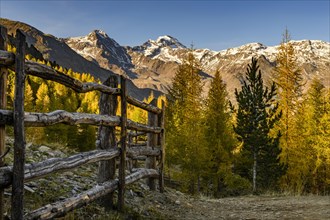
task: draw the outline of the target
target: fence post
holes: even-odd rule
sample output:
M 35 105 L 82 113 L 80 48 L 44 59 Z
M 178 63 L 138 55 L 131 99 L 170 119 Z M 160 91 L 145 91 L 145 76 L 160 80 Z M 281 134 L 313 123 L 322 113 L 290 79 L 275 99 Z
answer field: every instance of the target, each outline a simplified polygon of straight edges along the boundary
M 161 149 L 161 153 L 159 167 L 159 188 L 160 192 L 164 193 L 164 175 L 165 151 L 165 103 L 163 99 L 161 103 L 161 108 L 162 110 L 158 117 L 158 126 L 161 127 L 161 132 L 159 135 L 158 144 L 159 144 Z
M 15 84 L 15 90 L 14 113 L 14 157 L 13 172 L 12 195 L 12 209 L 11 214 L 12 220 L 19 220 L 23 219 L 23 208 L 24 186 L 24 175 L 25 153 L 25 144 L 24 121 L 24 98 L 25 76 L 24 68 L 25 58 L 25 44 L 26 37 L 20 30 L 16 30 L 16 37 L 17 43 L 16 48 L 15 69 L 16 73 Z
M 112 148 L 117 148 L 115 132 L 115 127 L 100 126 L 98 131 L 97 146 L 95 146 L 99 149 L 108 150 Z M 109 95 L 105 93 L 101 93 L 99 102 L 99 106 L 100 114 L 103 115 L 115 116 L 117 110 L 118 104 L 117 95 Z M 115 158 L 110 160 L 104 161 L 99 162 L 98 179 L 98 183 L 102 183 L 106 181 L 115 179 L 115 173 L 116 169 L 115 164 Z M 108 210 L 113 208 L 113 193 L 108 194 L 110 195 L 105 196 L 99 200 L 100 204 Z M 110 76 L 103 84 L 110 87 L 114 88 L 118 88 L 118 81 L 117 76 Z
M 153 133 L 148 133 L 147 136 L 147 147 L 151 147 L 153 148 L 157 146 L 157 135 Z M 157 114 L 151 113 L 153 112 L 148 112 L 148 126 L 152 127 L 156 127 L 158 122 L 157 123 L 158 117 L 157 119 Z M 156 160 L 155 156 L 148 156 L 146 160 L 146 168 L 151 169 L 156 169 Z M 147 185 L 149 186 L 150 190 L 155 190 L 156 188 L 155 178 L 148 178 L 147 181 Z M 151 105 L 156 106 L 157 106 L 157 99 L 153 99 L 150 103 Z
M 6 109 L 7 105 L 7 78 L 8 72 L 7 68 L 3 67 L 0 70 L 0 109 Z M 7 50 L 7 29 L 0 25 L 0 50 Z M 5 129 L 5 125 L 1 125 L 0 128 L 0 156 L 4 155 L 5 153 L 5 135 L 6 137 Z M 4 219 L 3 218 L 4 212 L 4 189 L 0 189 L 0 220 Z M 2 158 L 0 158 L 0 167 L 4 166 Z
M 123 212 L 125 200 L 124 202 L 125 184 L 125 174 L 126 154 L 126 147 L 127 127 L 127 94 L 126 81 L 125 77 L 121 76 L 121 128 L 121 140 L 120 138 L 121 148 L 120 160 L 119 169 L 119 180 L 118 201 L 118 209 Z

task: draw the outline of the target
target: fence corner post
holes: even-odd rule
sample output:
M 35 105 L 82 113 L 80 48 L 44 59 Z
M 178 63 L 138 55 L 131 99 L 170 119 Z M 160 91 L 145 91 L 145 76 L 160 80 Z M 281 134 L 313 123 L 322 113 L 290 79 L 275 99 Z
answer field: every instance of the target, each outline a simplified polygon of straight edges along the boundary
M 3 67 L 1 68 L 0 69 L 0 109 L 6 109 L 7 105 L 7 78 L 8 72 L 7 68 Z M 7 50 L 7 29 L 4 27 L 0 25 L 0 50 Z M 4 155 L 5 151 L 5 135 L 6 137 L 5 129 L 5 125 L 1 125 L 0 128 L 0 156 Z M 4 189 L 0 188 L 0 220 L 2 220 L 4 216 Z M 0 158 L 0 167 L 4 166 L 2 158 Z
M 165 102 L 163 99 L 161 103 L 161 108 L 162 110 L 160 114 L 159 115 L 158 122 L 158 126 L 161 127 L 161 132 L 159 135 L 159 143 L 161 151 L 160 161 L 159 170 L 159 189 L 162 194 L 164 191 L 164 176 L 165 170 L 164 172 L 165 166 Z
M 147 147 L 150 147 L 155 148 L 157 145 L 157 134 L 152 133 L 148 133 L 147 136 Z M 148 112 L 148 126 L 152 127 L 156 127 L 158 123 L 158 119 L 157 114 L 150 112 Z M 155 156 L 148 156 L 145 163 L 147 169 L 156 169 L 156 160 Z M 150 190 L 156 190 L 156 185 L 155 178 L 151 177 L 146 180 L 147 185 L 149 186 Z M 150 103 L 152 105 L 157 107 L 157 99 L 153 99 Z
M 17 43 L 16 47 L 15 70 L 16 74 L 15 83 L 15 89 L 14 112 L 14 156 L 13 174 L 12 193 L 12 208 L 11 215 L 13 220 L 23 219 L 23 215 L 24 213 L 23 208 L 24 186 L 24 175 L 25 153 L 25 143 L 24 120 L 24 98 L 25 76 L 24 68 L 25 58 L 25 53 L 26 37 L 20 30 L 16 30 L 16 35 Z
M 115 131 L 115 127 L 100 126 L 98 130 L 97 144 L 96 149 L 108 150 L 117 147 L 116 140 Z M 117 110 L 118 104 L 117 95 L 110 95 L 105 93 L 101 93 L 99 103 L 99 110 L 101 115 L 115 116 Z M 98 176 L 97 182 L 102 183 L 106 181 L 113 180 L 115 179 L 115 172 L 116 170 L 115 159 L 104 161 L 99 161 Z M 107 211 L 113 208 L 113 193 L 109 193 L 109 194 L 103 197 L 99 200 L 100 205 L 104 207 Z M 118 81 L 117 76 L 110 76 L 103 84 L 110 87 L 114 88 L 118 88 Z
M 126 78 L 122 75 L 120 81 L 121 85 L 121 137 L 120 141 L 121 145 L 120 151 L 121 150 L 120 156 L 119 173 L 119 180 L 118 201 L 118 210 L 123 211 L 124 209 L 125 197 L 124 199 L 125 189 L 125 178 L 126 150 L 127 129 L 127 97 Z

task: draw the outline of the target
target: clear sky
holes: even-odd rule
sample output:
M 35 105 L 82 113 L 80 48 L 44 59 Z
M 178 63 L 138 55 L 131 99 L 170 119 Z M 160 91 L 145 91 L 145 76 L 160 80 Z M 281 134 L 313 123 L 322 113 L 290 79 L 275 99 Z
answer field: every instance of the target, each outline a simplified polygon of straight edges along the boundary
M 122 45 L 134 46 L 140 45 L 149 39 L 154 39 L 162 35 L 171 35 L 187 46 L 193 43 L 195 48 L 208 48 L 214 50 L 220 50 L 253 42 L 258 42 L 271 46 L 280 43 L 283 31 L 287 26 L 293 40 L 299 40 L 306 39 L 330 41 L 330 0 L 276 0 L 272 1 L 266 0 L 246 1 L 196 0 L 153 0 L 145 1 L 141 0 L 101 1 L 80 1 L 76 0 L 66 1 L 58 0 L 54 1 L 44 0 L 35 1 L 23 0 L 19 1 L 11 0 L 0 0 L 0 17 L 21 21 L 29 24 L 44 32 L 59 37 L 80 36 L 85 35 L 96 29 L 104 30 L 108 35 Z

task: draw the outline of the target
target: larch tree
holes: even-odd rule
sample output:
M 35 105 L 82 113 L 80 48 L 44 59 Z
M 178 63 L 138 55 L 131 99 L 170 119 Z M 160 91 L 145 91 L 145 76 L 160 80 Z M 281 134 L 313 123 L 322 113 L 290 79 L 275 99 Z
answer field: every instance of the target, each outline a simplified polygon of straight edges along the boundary
M 278 147 L 278 139 L 280 134 L 275 135 L 275 137 L 270 136 L 275 124 L 281 117 L 281 112 L 278 112 L 278 104 L 275 99 L 276 97 L 276 87 L 274 82 L 270 88 L 264 87 L 261 72 L 257 63 L 257 59 L 252 58 L 252 62 L 248 66 L 247 70 L 244 77 L 241 81 L 242 84 L 241 91 L 235 90 L 235 96 L 237 101 L 236 122 L 234 129 L 240 142 L 242 142 L 242 146 L 241 153 L 245 155 L 249 165 L 252 166 L 252 178 L 249 176 L 253 183 L 253 192 L 257 192 L 257 186 L 261 184 L 257 183 L 257 179 L 264 180 L 268 178 L 268 174 L 274 172 L 281 173 L 282 168 L 279 164 L 277 158 L 280 151 Z M 278 175 L 271 180 L 272 181 L 277 181 Z M 258 175 L 258 170 L 262 171 Z
M 282 41 L 278 49 L 278 52 L 276 58 L 276 65 L 274 73 L 273 71 L 273 76 L 278 88 L 278 94 L 280 105 L 283 115 L 279 123 L 279 129 L 282 134 L 280 141 L 280 145 L 282 150 L 281 157 L 281 162 L 288 166 L 288 170 L 287 174 L 283 179 L 283 185 L 289 185 L 293 177 L 290 177 L 290 173 L 294 173 L 296 165 L 295 159 L 299 156 L 295 154 L 298 148 L 297 144 L 299 137 L 299 132 L 296 128 L 297 120 L 298 120 L 297 113 L 302 100 L 302 94 L 303 78 L 299 66 L 298 67 L 296 52 L 291 42 L 289 31 L 286 29 L 283 35 Z
M 280 109 L 282 110 L 283 116 L 280 122 L 280 129 L 282 133 L 281 144 L 282 150 L 282 161 L 287 164 L 290 157 L 291 157 L 290 152 L 292 150 L 295 140 L 296 132 L 294 131 L 295 117 L 302 95 L 302 90 L 303 80 L 301 72 L 298 66 L 297 61 L 296 53 L 292 44 L 290 41 L 291 39 L 288 29 L 286 29 L 283 35 L 282 41 L 278 49 L 278 52 L 276 58 L 276 65 L 273 77 L 278 89 L 278 94 L 280 102 Z
M 167 113 L 166 112 L 167 140 L 167 165 L 175 164 L 180 167 L 180 178 L 184 179 L 188 184 L 187 187 L 190 193 L 196 193 L 196 184 L 198 192 L 202 167 L 203 144 L 201 143 L 202 139 L 202 130 L 201 126 L 202 118 L 202 107 L 201 102 L 202 86 L 203 86 L 200 75 L 200 64 L 194 56 L 191 50 L 186 56 L 181 65 L 179 65 L 178 69 L 173 79 L 171 88 L 169 89 Z
M 230 113 L 228 95 L 226 89 L 226 85 L 221 76 L 219 71 L 217 71 L 212 81 L 206 102 L 205 117 L 205 135 L 204 133 L 206 148 L 208 157 L 207 178 L 212 187 L 212 191 L 215 197 L 219 196 L 222 190 L 224 192 L 225 182 L 226 177 L 231 174 L 232 158 L 232 154 L 235 144 L 234 132 L 232 128 L 232 118 Z
M 51 102 L 49 95 L 49 89 L 47 84 L 46 83 L 42 83 L 39 87 L 38 90 L 36 94 L 36 110 L 42 112 L 49 112 L 50 110 L 50 100 Z
M 330 154 L 329 150 L 330 136 L 330 123 L 329 118 L 330 112 L 326 89 L 320 80 L 321 79 L 314 78 L 307 92 L 297 115 L 296 129 L 300 132 L 300 137 L 297 141 L 297 146 L 294 154 L 298 156 L 293 159 L 292 167 L 295 169 L 290 169 L 287 175 L 290 176 L 290 180 L 288 187 L 294 192 L 298 194 L 309 192 L 320 194 L 320 193 L 324 194 L 329 193 L 330 189 L 329 179 L 330 169 Z

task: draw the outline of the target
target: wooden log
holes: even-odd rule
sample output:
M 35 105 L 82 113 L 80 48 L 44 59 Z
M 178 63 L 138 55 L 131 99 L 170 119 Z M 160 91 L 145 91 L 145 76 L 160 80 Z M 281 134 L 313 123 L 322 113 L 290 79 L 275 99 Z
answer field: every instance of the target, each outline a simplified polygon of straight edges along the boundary
M 8 72 L 6 68 L 2 67 L 0 69 L 0 109 L 6 109 L 7 105 L 7 78 Z M 2 26 L 0 26 L 0 50 L 6 50 L 7 48 L 7 29 Z M 5 129 L 5 125 L 0 125 L 0 155 L 5 155 L 5 140 L 6 134 Z M 0 188 L 0 220 L 4 219 L 3 218 L 4 212 L 4 190 Z M 0 158 L 0 167 L 4 166 L 2 158 Z
M 24 117 L 25 127 L 42 127 L 56 124 L 60 123 L 72 125 L 83 124 L 93 125 L 100 126 L 100 125 L 105 126 L 118 126 L 120 123 L 120 118 L 116 116 L 99 115 L 83 113 L 72 113 L 62 110 L 58 110 L 48 113 L 43 113 L 25 112 Z M 13 111 L 7 110 L 0 110 L 0 124 L 13 125 Z
M 126 78 L 122 76 L 121 77 L 121 140 L 120 138 L 121 146 L 121 151 L 119 169 L 119 180 L 118 201 L 118 209 L 121 211 L 125 210 L 124 209 L 124 204 L 125 184 L 125 180 L 126 160 L 126 149 L 127 129 L 128 125 L 127 114 L 127 97 Z
M 130 147 L 147 147 L 147 142 L 143 142 L 145 143 L 130 143 Z
M 3 47 L 2 48 L 1 50 L 0 48 L 0 66 L 4 66 L 4 67 L 8 66 L 12 66 L 13 65 L 15 61 L 15 57 L 14 53 L 5 51 L 7 49 Z M 3 27 L 0 27 L 1 28 L 3 29 Z M 4 42 L 6 41 L 1 41 Z
M 148 126 L 153 127 L 157 126 L 158 122 L 158 119 L 157 114 L 156 114 L 152 112 L 148 112 Z M 152 133 L 148 133 L 147 136 L 147 146 L 149 147 L 156 146 L 157 144 L 157 135 L 156 135 Z M 146 160 L 145 165 L 147 169 L 156 169 L 156 158 L 153 156 L 148 156 Z M 156 183 L 154 178 L 150 178 L 146 180 L 147 185 L 149 186 L 150 190 L 156 190 Z M 157 104 L 157 99 L 153 99 L 150 104 L 156 106 Z
M 9 110 L 0 109 L 0 125 L 10 125 L 12 126 L 14 124 L 13 119 L 13 111 Z
M 129 134 L 131 137 L 135 137 L 144 135 L 147 133 L 143 132 L 131 132 L 133 131 L 129 132 Z
M 113 116 L 99 115 L 83 113 L 70 113 L 63 110 L 58 110 L 48 113 L 42 113 L 26 112 L 25 117 L 26 127 L 42 127 L 56 124 L 60 123 L 72 125 L 81 124 L 97 125 L 98 126 L 102 125 L 105 126 L 118 126 L 120 123 L 120 118 L 117 116 Z M 152 127 L 129 120 L 127 120 L 127 128 L 142 131 L 156 133 L 161 133 L 161 127 Z M 13 112 L 8 110 L 0 110 L 0 125 L 13 125 Z
M 154 127 L 138 123 L 131 120 L 127 120 L 127 128 L 130 129 L 139 131 L 155 133 L 159 133 L 161 132 L 161 128 L 159 127 Z
M 132 147 L 128 150 L 127 155 L 127 157 L 132 158 L 134 158 L 140 156 L 160 156 L 161 152 L 159 148 L 147 147 Z
M 69 125 L 84 124 L 94 125 L 101 126 L 99 125 L 108 126 L 118 126 L 120 123 L 120 118 L 116 116 L 112 116 L 98 115 L 83 113 L 70 113 L 63 110 L 59 110 L 48 113 L 43 113 L 25 112 L 25 121 L 26 127 L 40 127 L 52 125 L 60 123 L 69 124 Z M 127 120 L 127 128 L 142 131 L 156 133 L 160 133 L 162 128 L 158 127 L 152 127 L 129 120 Z M 13 112 L 9 110 L 4 110 L 0 109 L 0 125 L 13 125 Z
M 14 143 L 14 155 L 13 176 L 12 193 L 12 197 L 11 218 L 14 220 L 23 219 L 23 213 L 24 181 L 24 175 L 25 153 L 25 143 L 24 120 L 24 100 L 25 78 L 24 68 L 25 58 L 25 42 L 26 38 L 24 34 L 18 29 L 16 32 L 17 45 L 16 46 L 15 73 L 16 71 L 15 86 L 14 115 L 14 134 L 15 138 Z
M 128 103 L 138 107 L 145 110 L 149 112 L 151 112 L 155 114 L 159 114 L 161 113 L 161 109 L 160 109 L 153 105 L 149 104 L 146 103 L 132 97 L 128 95 L 127 97 L 127 101 Z
M 99 128 L 96 148 L 101 149 L 108 150 L 117 148 L 117 144 L 115 131 L 115 127 L 100 126 Z M 118 103 L 117 96 L 113 95 L 109 95 L 105 93 L 101 93 L 99 104 L 100 114 L 104 115 L 115 116 L 117 111 Z M 98 174 L 98 183 L 102 183 L 111 180 L 115 180 L 115 174 L 116 168 L 115 159 L 110 159 L 112 160 L 100 161 L 99 165 Z M 100 199 L 100 205 L 104 207 L 108 210 L 113 208 L 113 193 L 112 193 Z M 118 87 L 118 81 L 116 76 L 110 76 L 104 83 L 104 85 L 109 87 L 116 88 Z
M 68 198 L 58 202 L 52 203 L 31 212 L 24 216 L 26 220 L 35 219 L 51 219 L 64 216 L 68 212 L 80 207 L 84 206 L 96 200 L 97 199 L 110 193 L 117 189 L 119 181 L 117 178 L 116 180 L 108 181 L 101 184 L 97 185 L 89 190 L 81 193 L 72 197 Z M 133 183 L 140 179 L 148 177 L 154 177 L 154 178 L 158 177 L 158 172 L 154 170 L 140 169 L 125 178 L 125 183 L 129 184 Z
M 24 178 L 25 182 L 31 181 L 42 177 L 49 174 L 61 171 L 65 171 L 73 169 L 79 167 L 83 165 L 92 163 L 104 160 L 112 159 L 119 156 L 120 152 L 119 149 L 113 149 L 109 150 L 97 150 L 86 152 L 81 153 L 70 156 L 66 158 L 51 158 L 41 162 L 33 163 L 25 165 Z M 9 166 L 0 168 L 0 188 L 8 187 L 12 182 L 13 170 L 13 166 Z
M 84 83 L 65 74 L 55 70 L 52 68 L 46 65 L 37 63 L 32 61 L 26 61 L 25 69 L 26 73 L 26 74 L 36 76 L 42 78 L 46 80 L 51 80 L 57 82 L 70 88 L 79 93 L 85 93 L 87 92 L 96 90 L 104 93 L 118 95 L 120 94 L 120 89 L 118 88 L 111 88 L 107 86 L 97 83 L 90 82 Z
M 145 162 L 145 161 L 147 158 L 147 156 L 137 156 L 135 157 L 131 157 L 132 160 L 141 161 Z
M 164 178 L 165 160 L 165 104 L 164 100 L 162 100 L 161 105 L 162 112 L 158 116 L 158 126 L 161 127 L 162 132 L 159 135 L 158 143 L 160 146 L 161 154 L 160 158 L 159 173 L 159 189 L 162 194 L 164 191 L 165 184 L 164 182 Z

